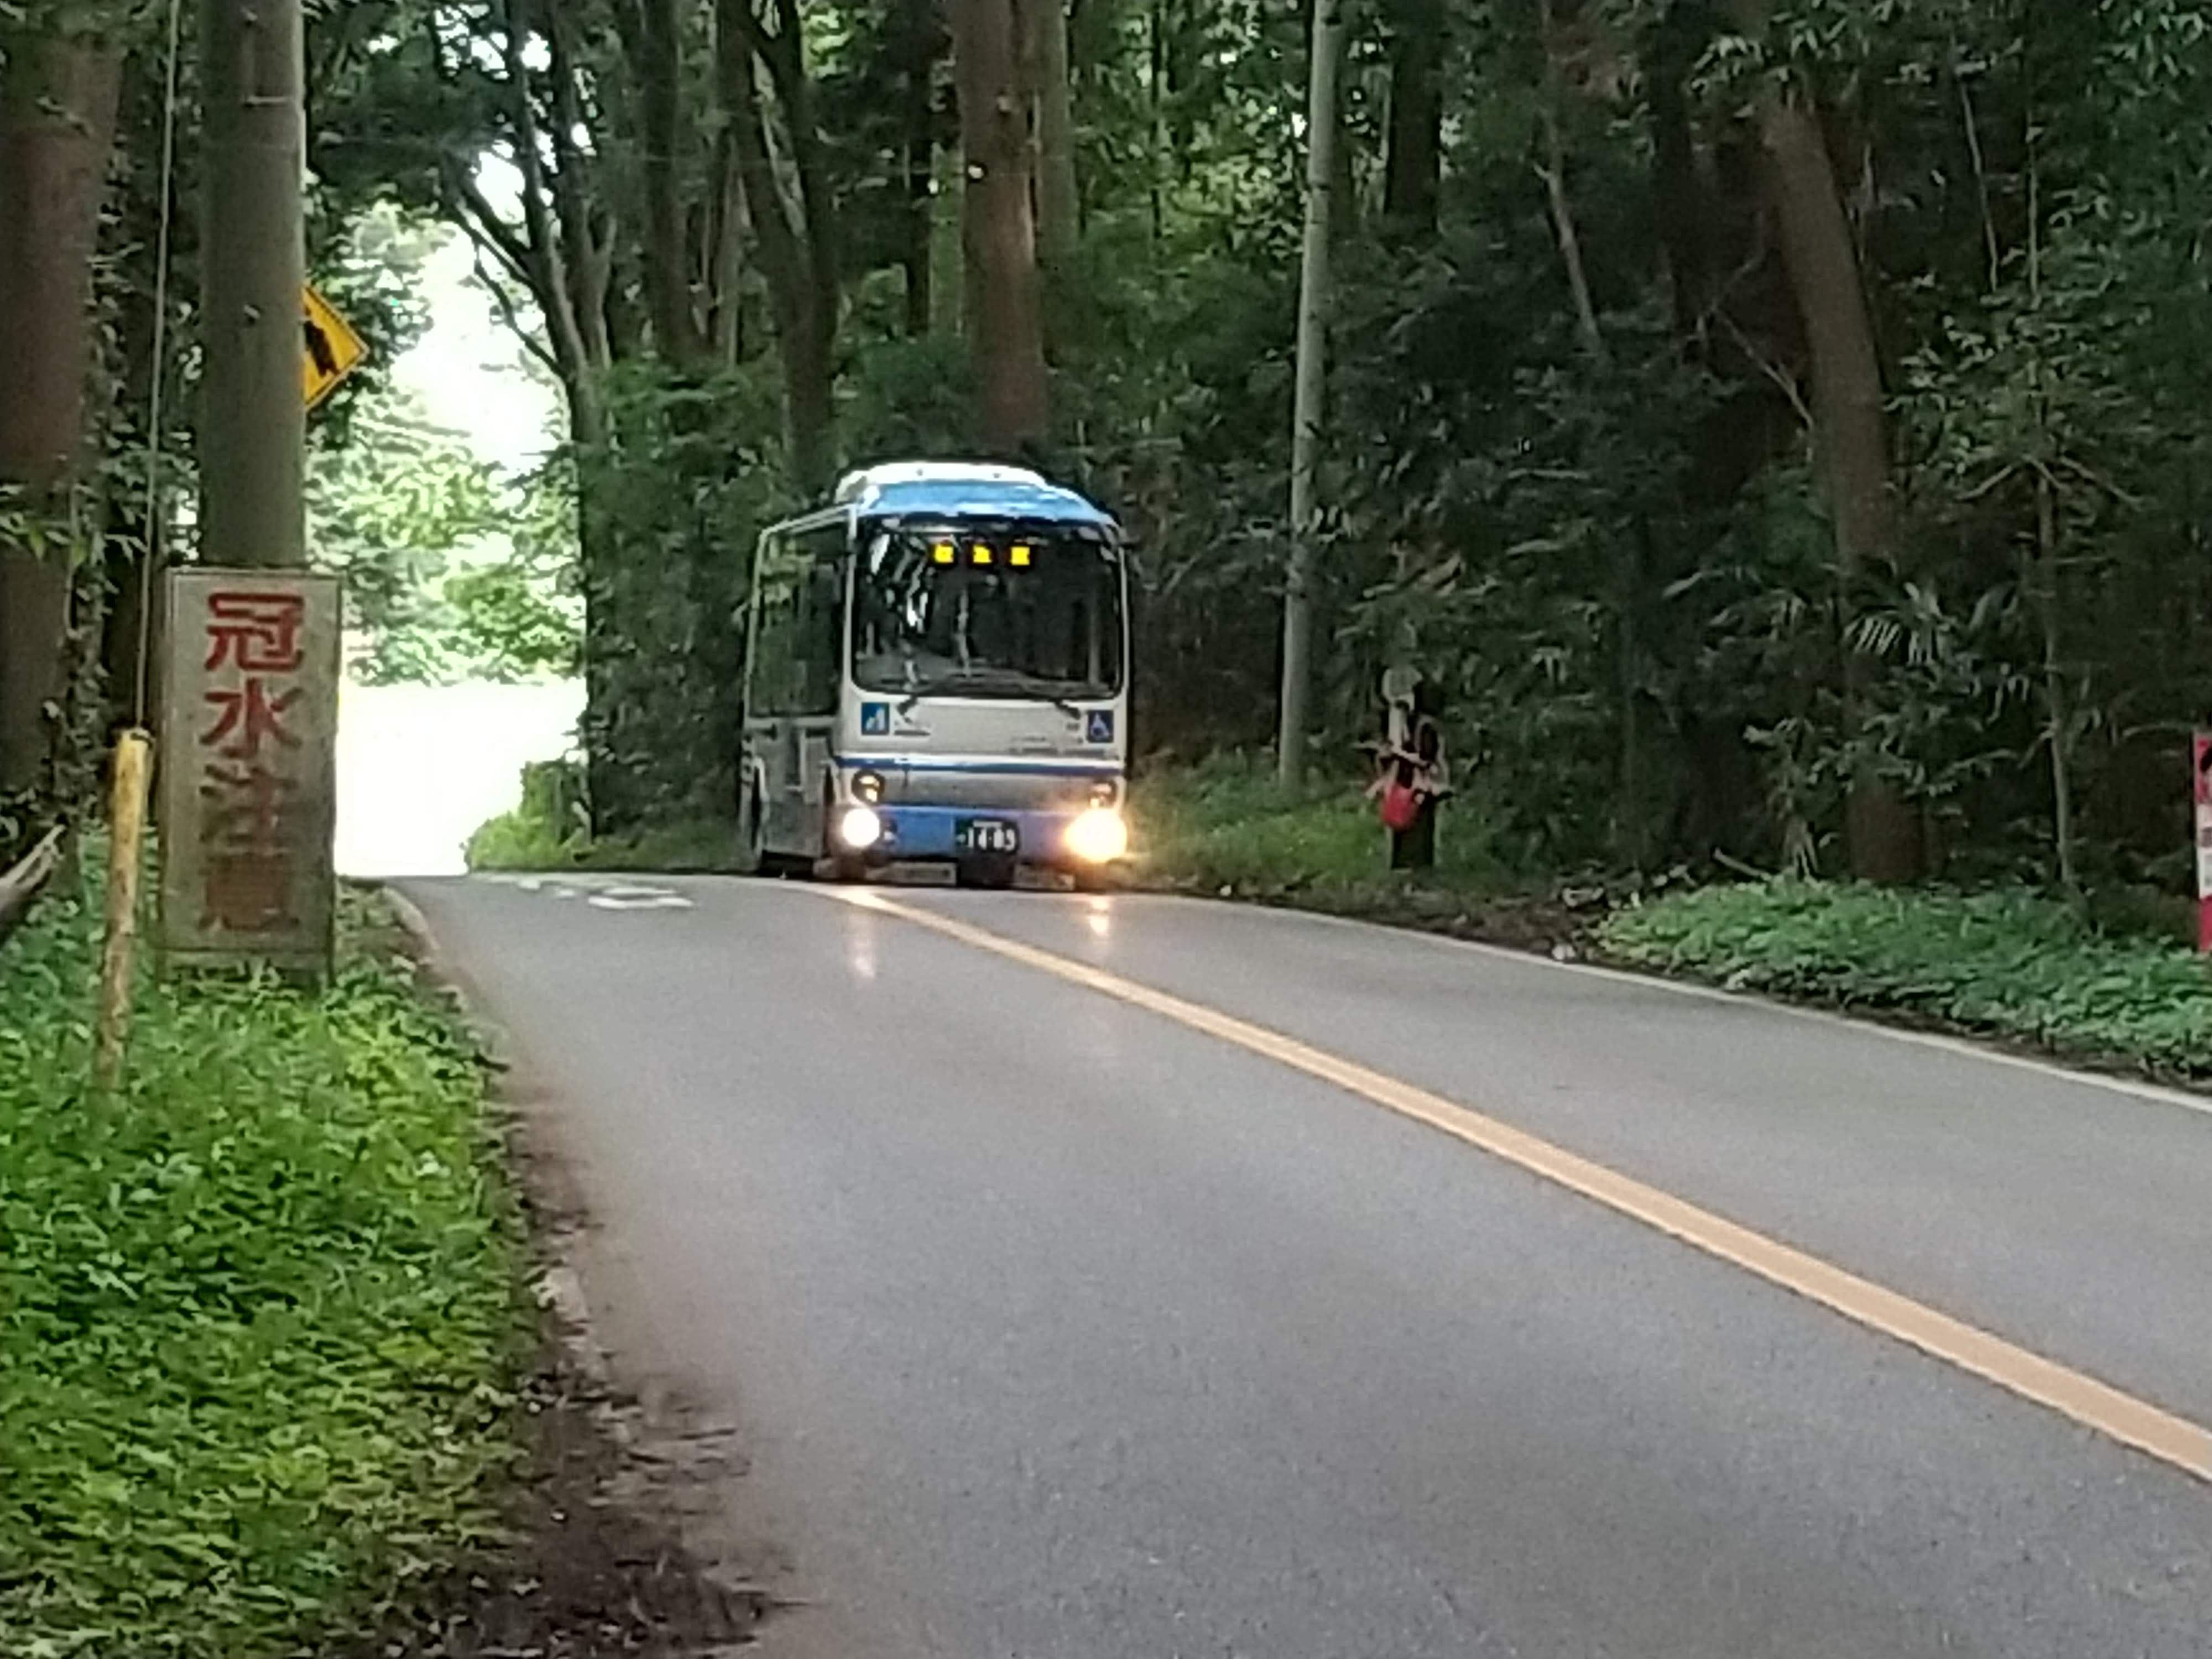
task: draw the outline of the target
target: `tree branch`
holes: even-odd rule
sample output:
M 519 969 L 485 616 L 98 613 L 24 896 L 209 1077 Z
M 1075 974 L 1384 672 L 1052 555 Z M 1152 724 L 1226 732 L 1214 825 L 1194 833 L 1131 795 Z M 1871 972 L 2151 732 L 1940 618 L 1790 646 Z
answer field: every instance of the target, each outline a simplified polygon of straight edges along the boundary
M 759 250 L 762 267 L 777 299 L 779 312 L 789 313 L 798 284 L 805 279 L 802 256 L 790 207 L 769 154 L 755 70 L 758 26 L 748 0 L 717 0 L 719 90 L 745 206 Z
M 453 215 L 474 242 L 495 253 L 514 279 L 534 289 L 536 283 L 531 251 L 513 227 L 503 220 L 459 158 L 443 155 L 441 169 L 447 192 L 458 210 Z
M 1714 318 L 1762 374 L 1784 394 L 1808 432 L 1816 430 L 1814 416 L 1794 378 L 1765 357 L 1739 325 L 1723 309 L 1715 308 Z
M 752 9 L 753 0 L 718 0 L 716 13 L 717 27 L 741 41 L 768 71 L 780 97 L 787 92 L 784 79 L 787 68 L 776 38 Z
M 1533 168 L 1545 187 L 1554 231 L 1575 309 L 1578 336 L 1591 366 L 1601 373 L 1610 368 L 1610 358 L 1595 302 L 1565 180 L 1566 146 L 1559 106 L 1563 98 L 1563 78 L 1554 43 L 1554 17 L 1551 0 L 1539 0 L 1539 16 L 1545 40 L 1546 70 L 1539 120 L 1544 143 L 1544 159 Z
M 611 268 L 613 227 L 610 224 L 603 235 L 593 223 L 591 206 L 594 167 L 577 143 L 576 133 L 586 126 L 572 55 L 560 5 L 550 7 L 545 18 L 554 112 L 552 139 L 556 167 L 551 183 L 559 220 L 568 248 L 573 306 L 586 362 L 605 368 L 613 358 L 606 315 L 606 289 Z
M 507 0 L 505 8 L 506 36 L 503 52 L 517 162 L 523 179 L 523 205 L 528 233 L 532 286 L 557 357 L 568 367 L 562 378 L 572 386 L 580 385 L 592 368 L 571 301 L 561 244 L 550 209 L 541 141 L 531 85 L 526 44 L 532 31 L 530 0 Z
M 537 331 L 526 327 L 506 284 L 496 273 L 485 268 L 483 258 L 486 246 L 479 240 L 473 244 L 476 256 L 473 267 L 475 276 L 489 293 L 505 323 L 524 348 L 558 378 L 561 369 L 550 348 L 544 343 Z
M 1954 38 L 1951 44 L 1949 68 L 1957 94 L 1976 186 L 1988 268 L 1987 274 L 1990 290 L 1994 292 L 2001 283 L 2002 263 L 1994 218 L 1991 193 L 1977 116 L 1969 88 L 1960 66 L 1958 44 Z

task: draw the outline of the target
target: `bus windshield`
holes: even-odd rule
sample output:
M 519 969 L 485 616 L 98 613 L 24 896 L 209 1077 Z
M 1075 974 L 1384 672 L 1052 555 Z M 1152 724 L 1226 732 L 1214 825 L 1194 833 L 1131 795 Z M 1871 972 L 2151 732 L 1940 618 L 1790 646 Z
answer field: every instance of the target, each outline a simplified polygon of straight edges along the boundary
M 852 670 L 859 686 L 871 691 L 1009 698 L 1094 699 L 1116 695 L 1122 684 L 1124 635 L 1121 568 L 1110 544 L 1056 526 L 971 523 L 924 529 L 885 526 L 864 528 L 855 574 Z

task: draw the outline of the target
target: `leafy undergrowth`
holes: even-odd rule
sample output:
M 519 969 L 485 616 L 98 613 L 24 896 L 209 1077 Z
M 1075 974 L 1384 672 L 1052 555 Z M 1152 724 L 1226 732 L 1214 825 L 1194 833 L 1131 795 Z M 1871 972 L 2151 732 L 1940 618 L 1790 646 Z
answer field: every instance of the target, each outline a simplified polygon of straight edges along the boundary
M 685 818 L 597 838 L 590 833 L 588 815 L 579 808 L 581 781 L 574 762 L 534 763 L 522 769 L 522 798 L 515 808 L 480 825 L 466 844 L 465 859 L 471 870 L 542 872 L 569 870 L 671 872 L 716 872 L 734 869 L 738 848 L 733 823 Z
M 1375 805 L 1352 784 L 1318 784 L 1297 798 L 1285 799 L 1265 759 L 1229 755 L 1191 769 L 1158 770 L 1143 777 L 1132 792 L 1131 811 L 1139 872 L 1146 881 L 1164 885 L 1264 896 L 1328 890 L 1353 895 L 1404 886 L 1388 869 L 1387 837 Z M 1442 808 L 1437 867 L 1419 878 L 1421 887 L 1456 894 L 1498 891 L 1503 876 L 1479 806 L 1462 796 Z
M 346 961 L 327 990 L 307 993 L 265 977 L 141 983 L 127 1083 L 106 1098 L 87 1088 L 88 1018 L 96 947 L 97 886 L 52 900 L 0 956 L 0 1653 L 238 1659 L 301 1651 L 343 1630 L 373 1626 L 420 1583 L 493 1534 L 501 1480 L 519 1454 L 511 1389 L 532 1340 L 518 1294 L 521 1237 L 483 1114 L 484 1073 L 461 1030 L 418 994 L 404 964 L 370 948 L 365 900 L 348 904 Z
M 1312 910 L 1522 948 L 1574 952 L 1605 902 L 1601 886 L 1540 886 L 1514 878 L 1493 850 L 1493 837 L 1478 798 L 1463 795 L 1444 805 L 1436 868 L 1415 873 L 1389 871 L 1387 839 L 1375 805 L 1350 784 L 1319 784 L 1296 799 L 1285 801 L 1265 762 L 1227 756 L 1190 769 L 1152 770 L 1132 791 L 1133 858 L 1124 873 L 1124 884 Z
M 688 820 L 601 837 L 552 835 L 543 823 L 511 812 L 488 821 L 471 836 L 465 853 L 471 870 L 540 872 L 570 871 L 688 873 L 729 872 L 736 867 L 736 836 L 731 824 Z
M 1598 932 L 1607 953 L 1628 965 L 1686 975 L 1735 988 L 1853 1009 L 1901 1014 L 1948 1028 L 2033 1043 L 2066 1055 L 2186 1079 L 2212 1079 L 2212 971 L 2185 948 L 2156 936 L 2107 934 L 2082 921 L 2062 902 L 2020 892 L 1963 895 L 1789 881 L 1702 888 L 1613 913 Z

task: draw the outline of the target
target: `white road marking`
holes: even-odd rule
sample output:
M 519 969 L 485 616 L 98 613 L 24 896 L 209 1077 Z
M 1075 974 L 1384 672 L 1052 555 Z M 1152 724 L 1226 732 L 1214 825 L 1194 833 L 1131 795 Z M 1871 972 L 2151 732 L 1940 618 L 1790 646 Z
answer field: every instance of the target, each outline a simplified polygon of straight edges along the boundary
M 621 877 L 599 877 L 583 874 L 553 876 L 486 872 L 471 878 L 488 884 L 511 886 L 526 892 L 547 895 L 561 902 L 582 898 L 591 908 L 611 911 L 660 910 L 688 910 L 696 908 L 693 901 L 671 887 L 641 884 Z

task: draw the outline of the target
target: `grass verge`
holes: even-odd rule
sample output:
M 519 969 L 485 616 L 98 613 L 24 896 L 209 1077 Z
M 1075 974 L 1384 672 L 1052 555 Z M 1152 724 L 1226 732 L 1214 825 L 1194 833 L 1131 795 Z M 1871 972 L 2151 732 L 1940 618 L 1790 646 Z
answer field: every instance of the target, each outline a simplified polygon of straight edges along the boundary
M 377 1623 L 427 1579 L 496 1532 L 499 1490 L 519 1455 L 511 1388 L 533 1340 L 520 1297 L 522 1236 L 484 1114 L 484 1071 L 462 1030 L 419 994 L 406 964 L 370 945 L 368 901 L 349 900 L 343 968 L 327 990 L 302 992 L 269 977 L 141 982 L 127 1084 L 104 1099 L 86 1086 L 99 895 L 91 876 L 79 894 L 53 896 L 0 956 L 0 1652 L 58 1659 L 81 1655 L 234 1659 L 298 1652 Z
M 1139 872 L 1153 884 L 1264 897 L 1326 891 L 1363 893 L 1405 887 L 1408 879 L 1389 872 L 1386 836 L 1375 805 L 1352 786 L 1321 784 L 1286 799 L 1265 759 L 1228 755 L 1193 768 L 1160 770 L 1141 778 L 1133 789 L 1130 808 Z M 1479 809 L 1461 798 L 1443 807 L 1437 868 L 1421 873 L 1419 884 L 1439 892 L 1480 894 L 1498 891 L 1504 878 Z
M 1701 979 L 1723 987 L 1853 1010 L 1899 1016 L 1960 1031 L 2031 1043 L 2064 1056 L 2187 1081 L 2212 1078 L 2212 971 L 2185 948 L 2155 936 L 2105 933 L 2051 899 L 2014 892 L 1969 895 L 1789 881 L 1707 887 L 1613 913 L 1597 931 L 1605 954 L 1626 965 Z
M 1229 759 L 1149 777 L 1133 793 L 1141 884 L 1294 906 L 1569 955 L 1591 954 L 1625 966 L 2035 1047 L 2067 1059 L 2193 1083 L 2212 1079 L 2212 971 L 2172 938 L 2168 907 L 2104 908 L 2100 926 L 2055 900 L 2020 891 L 1972 895 L 1783 881 L 1690 889 L 1627 902 L 1597 883 L 1539 890 L 1516 879 L 1495 854 L 1479 809 L 1466 799 L 1447 805 L 1438 868 L 1413 879 L 1386 872 L 1374 808 L 1349 789 L 1318 790 L 1285 802 L 1265 769 Z
M 1134 784 L 1130 803 L 1135 855 L 1126 874 L 1128 884 L 1324 912 L 1525 948 L 1572 951 L 1605 899 L 1601 887 L 1540 887 L 1516 878 L 1497 854 L 1492 826 L 1477 794 L 1447 801 L 1439 829 L 1437 866 L 1420 873 L 1389 871 L 1386 835 L 1375 805 L 1351 784 L 1319 784 L 1286 800 L 1265 759 L 1229 755 L 1190 768 L 1155 769 Z

